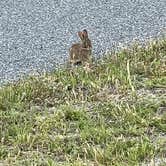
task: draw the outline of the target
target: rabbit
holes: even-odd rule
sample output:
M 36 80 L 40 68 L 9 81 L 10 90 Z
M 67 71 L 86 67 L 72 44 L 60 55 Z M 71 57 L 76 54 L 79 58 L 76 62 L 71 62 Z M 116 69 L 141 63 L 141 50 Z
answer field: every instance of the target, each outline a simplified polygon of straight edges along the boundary
M 81 64 L 85 62 L 90 62 L 92 51 L 92 46 L 91 41 L 88 36 L 88 33 L 86 29 L 85 29 L 81 32 L 80 30 L 78 33 L 79 38 L 80 36 L 81 42 L 82 43 L 76 43 L 72 45 L 69 51 L 69 55 L 70 57 L 69 62 L 74 65 L 75 64 L 81 63 Z

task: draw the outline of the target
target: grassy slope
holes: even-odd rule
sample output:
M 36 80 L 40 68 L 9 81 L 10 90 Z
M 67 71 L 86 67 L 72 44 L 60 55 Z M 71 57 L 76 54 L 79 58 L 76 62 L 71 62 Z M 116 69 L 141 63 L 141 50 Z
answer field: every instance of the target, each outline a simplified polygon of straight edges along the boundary
M 95 165 L 136 165 L 140 163 L 152 162 L 157 162 L 156 158 L 161 159 L 161 163 L 164 163 L 166 151 L 166 95 L 166 39 L 161 40 L 149 43 L 147 47 L 141 47 L 135 44 L 132 48 L 125 49 L 115 54 L 107 55 L 95 64 L 89 69 L 81 67 L 70 69 L 61 69 L 50 74 L 38 77 L 32 77 L 7 86 L 0 89 L 0 124 L 1 128 L 0 137 L 0 164 L 21 165 Z

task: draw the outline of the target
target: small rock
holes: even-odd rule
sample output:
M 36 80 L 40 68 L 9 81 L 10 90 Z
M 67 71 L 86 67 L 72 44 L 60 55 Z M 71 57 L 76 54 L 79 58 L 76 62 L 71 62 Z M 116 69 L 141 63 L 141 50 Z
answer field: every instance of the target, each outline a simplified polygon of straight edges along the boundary
M 42 109 L 43 111 L 42 106 L 36 106 L 38 105 L 34 106 L 31 106 L 30 110 L 28 111 L 42 111 Z
M 48 110 L 48 112 L 53 112 L 57 111 L 56 107 L 50 107 Z
M 162 115 L 166 113 L 166 107 L 159 107 L 157 110 L 157 115 Z

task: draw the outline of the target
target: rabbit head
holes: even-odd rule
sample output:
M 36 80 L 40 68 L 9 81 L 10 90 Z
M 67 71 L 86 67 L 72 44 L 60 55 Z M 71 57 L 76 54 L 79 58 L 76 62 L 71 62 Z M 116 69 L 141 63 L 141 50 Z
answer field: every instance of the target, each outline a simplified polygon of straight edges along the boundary
M 88 48 L 91 49 L 92 48 L 91 41 L 88 36 L 88 33 L 86 29 L 84 29 L 81 33 L 79 30 L 78 35 L 80 37 L 82 44 L 83 49 L 84 48 Z

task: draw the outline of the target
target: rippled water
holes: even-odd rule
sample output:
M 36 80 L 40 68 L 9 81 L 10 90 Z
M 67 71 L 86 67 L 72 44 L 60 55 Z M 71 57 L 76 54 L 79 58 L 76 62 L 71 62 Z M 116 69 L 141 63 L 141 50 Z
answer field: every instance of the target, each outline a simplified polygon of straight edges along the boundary
M 93 44 L 93 53 L 96 55 L 100 54 L 105 51 L 112 48 L 112 45 L 119 42 L 124 43 L 128 42 L 136 38 L 143 40 L 151 36 L 158 36 L 166 26 L 166 0 L 107 0 L 48 0 L 0 0 L 0 78 L 0 84 L 18 78 L 21 74 L 26 74 L 34 70 L 44 71 L 53 69 L 56 66 L 65 62 L 68 56 L 68 50 L 71 44 L 79 40 L 77 36 L 77 31 L 85 28 L 89 31 L 89 35 Z

